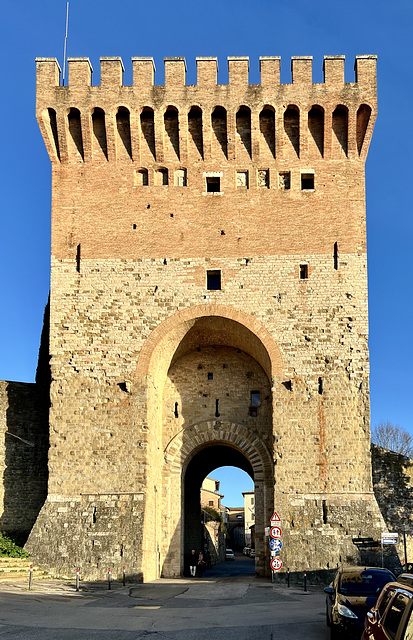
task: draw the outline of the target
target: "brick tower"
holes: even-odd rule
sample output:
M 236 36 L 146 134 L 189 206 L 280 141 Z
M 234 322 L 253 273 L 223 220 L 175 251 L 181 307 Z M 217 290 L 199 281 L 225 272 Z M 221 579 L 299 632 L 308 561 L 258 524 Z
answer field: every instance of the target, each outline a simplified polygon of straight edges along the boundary
M 217 85 L 217 58 L 197 58 L 197 85 L 185 84 L 185 59 L 165 58 L 165 86 L 154 85 L 154 64 L 152 58 L 133 58 L 133 86 L 123 86 L 121 58 L 101 58 L 101 86 L 91 86 L 92 69 L 88 58 L 69 58 L 69 86 L 59 86 L 60 69 L 55 59 L 37 59 L 37 117 L 52 164 L 52 237 L 50 327 L 51 400 L 48 498 L 27 543 L 39 563 L 65 574 L 79 566 L 88 578 L 103 577 L 108 567 L 148 579 L 182 574 L 187 550 L 200 544 L 199 493 L 202 480 L 218 466 L 233 465 L 246 470 L 255 481 L 256 570 L 261 576 L 269 572 L 269 552 L 264 530 L 275 507 L 283 523 L 283 563 L 293 571 L 327 569 L 342 561 L 363 560 L 356 538 L 376 538 L 383 524 L 372 491 L 370 454 L 368 332 L 364 166 L 376 116 L 376 56 L 357 56 L 354 82 L 344 83 L 344 56 L 327 56 L 324 60 L 324 83 L 312 84 L 312 57 L 292 58 L 292 84 L 280 84 L 280 58 L 260 58 L 261 85 L 248 84 L 249 58 L 229 57 L 229 85 Z

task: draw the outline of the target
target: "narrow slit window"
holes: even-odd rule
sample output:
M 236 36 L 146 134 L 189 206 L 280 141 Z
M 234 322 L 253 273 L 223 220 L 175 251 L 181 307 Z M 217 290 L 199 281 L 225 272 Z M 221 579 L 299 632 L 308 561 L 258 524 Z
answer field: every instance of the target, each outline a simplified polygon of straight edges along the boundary
M 176 171 L 175 172 L 175 186 L 183 187 L 187 186 L 187 174 L 186 169 L 181 169 Z
M 207 379 L 209 380 L 213 380 L 213 374 L 212 372 L 208 372 L 207 375 Z
M 321 377 L 319 377 L 318 380 L 318 394 L 321 395 L 323 394 L 323 381 Z
M 221 270 L 210 270 L 212 271 L 207 271 L 207 290 L 221 290 Z
M 301 174 L 301 189 L 304 190 L 314 190 L 314 174 L 310 173 L 303 173 L 305 174 Z
M 306 264 L 301 264 L 299 268 L 299 273 L 301 281 L 302 280 L 308 279 L 308 265 Z
M 179 415 L 178 410 L 178 402 L 175 402 L 174 411 L 174 417 L 177 418 L 178 418 Z
M 258 391 L 251 391 L 251 395 L 250 402 L 251 407 L 259 407 L 260 405 L 260 392 Z
M 336 241 L 334 244 L 334 269 L 337 270 L 338 268 L 338 244 Z
M 206 177 L 206 191 L 209 193 L 214 193 L 219 192 L 221 191 L 220 186 L 220 177 Z
M 216 399 L 216 404 L 215 417 L 220 417 L 219 408 L 219 399 Z

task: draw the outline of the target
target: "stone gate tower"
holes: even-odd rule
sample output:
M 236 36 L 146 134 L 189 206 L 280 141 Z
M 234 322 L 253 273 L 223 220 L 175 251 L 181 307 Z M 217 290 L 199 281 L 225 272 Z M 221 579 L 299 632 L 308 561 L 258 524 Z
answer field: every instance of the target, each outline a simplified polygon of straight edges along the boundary
M 249 58 L 229 57 L 229 85 L 217 85 L 217 59 L 197 57 L 197 85 L 185 85 L 185 59 L 165 58 L 165 86 L 154 85 L 154 66 L 152 58 L 133 58 L 133 86 L 123 86 L 121 58 L 101 58 L 101 86 L 91 86 L 91 65 L 87 58 L 69 58 L 69 86 L 60 86 L 57 60 L 37 58 L 37 117 L 52 164 L 52 246 L 50 321 L 51 406 L 48 498 L 27 543 L 39 562 L 64 574 L 80 566 L 85 577 L 94 578 L 121 567 L 144 579 L 182 574 L 186 550 L 200 544 L 199 491 L 203 478 L 220 465 L 235 465 L 247 471 L 254 478 L 256 502 L 256 571 L 262 575 L 269 572 L 269 555 L 264 531 L 275 506 L 283 521 L 283 563 L 293 571 L 326 569 L 343 560 L 357 560 L 356 537 L 376 537 L 382 526 L 371 485 L 366 245 L 364 167 L 376 115 L 376 56 L 357 56 L 354 82 L 344 83 L 344 56 L 327 56 L 324 60 L 324 83 L 312 84 L 312 58 L 292 58 L 292 84 L 280 84 L 280 58 L 261 57 L 261 85 L 248 84 Z

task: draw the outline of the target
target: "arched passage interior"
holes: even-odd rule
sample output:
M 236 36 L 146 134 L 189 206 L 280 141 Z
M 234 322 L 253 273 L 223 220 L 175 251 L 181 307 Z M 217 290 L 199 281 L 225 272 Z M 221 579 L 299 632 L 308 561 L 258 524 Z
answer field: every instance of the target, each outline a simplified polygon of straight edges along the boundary
M 201 550 L 205 543 L 204 534 L 202 524 L 200 498 L 201 485 L 205 477 L 211 474 L 214 469 L 224 466 L 233 466 L 242 469 L 254 480 L 254 472 L 250 462 L 242 452 L 231 446 L 218 443 L 212 443 L 196 453 L 189 463 L 185 471 L 183 483 L 184 505 L 184 547 L 185 559 L 189 556 L 191 549 Z

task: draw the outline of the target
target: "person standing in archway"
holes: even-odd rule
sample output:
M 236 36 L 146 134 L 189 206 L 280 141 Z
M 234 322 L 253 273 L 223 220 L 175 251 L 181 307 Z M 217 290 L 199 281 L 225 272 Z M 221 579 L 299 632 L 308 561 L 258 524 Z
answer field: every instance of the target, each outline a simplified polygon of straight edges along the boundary
M 189 563 L 190 575 L 195 578 L 198 562 L 198 557 L 195 551 L 196 550 L 192 550 L 190 555 L 189 558 Z
M 204 556 L 202 551 L 199 552 L 198 561 L 198 574 L 202 579 L 205 570 L 206 568 L 206 563 L 204 559 Z

